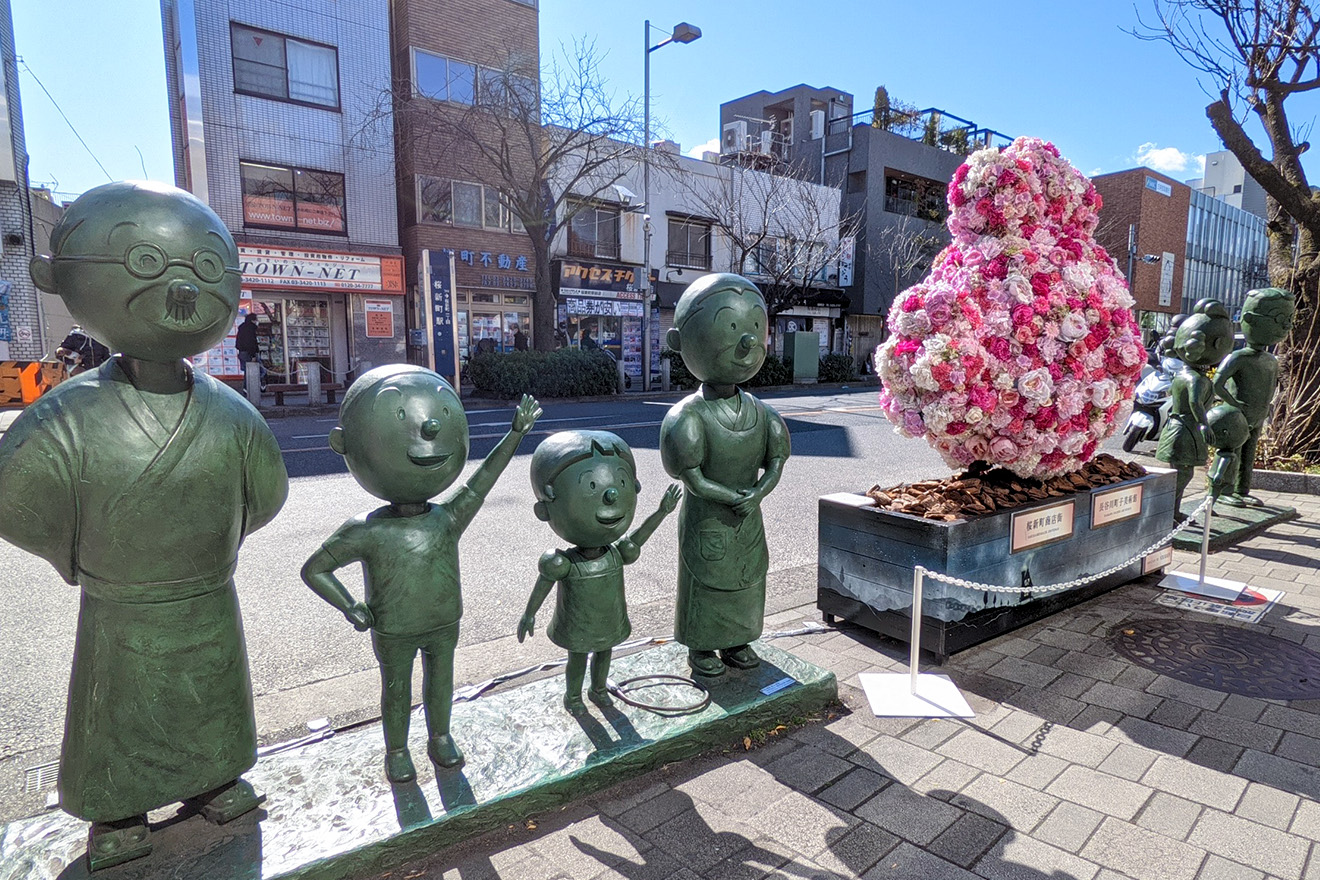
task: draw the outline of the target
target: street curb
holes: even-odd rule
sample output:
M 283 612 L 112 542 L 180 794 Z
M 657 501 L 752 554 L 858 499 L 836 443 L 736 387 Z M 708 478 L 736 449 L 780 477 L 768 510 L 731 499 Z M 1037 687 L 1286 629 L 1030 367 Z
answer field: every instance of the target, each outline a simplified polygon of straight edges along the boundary
M 1320 495 L 1320 474 L 1255 469 L 1252 473 L 1252 488 L 1267 491 L 1298 494 Z
M 681 399 L 692 393 L 694 389 L 675 389 L 670 391 L 626 392 L 619 394 L 572 397 L 559 397 L 542 399 L 541 403 L 574 403 L 669 399 Z M 874 387 L 878 389 L 879 384 L 873 376 L 843 382 L 833 383 L 793 384 L 772 386 L 759 386 L 750 390 L 760 394 L 766 392 L 796 391 L 806 394 L 818 389 L 849 389 Z M 463 400 L 483 403 L 498 404 L 511 402 L 514 398 L 491 398 L 479 397 L 473 394 L 463 394 Z

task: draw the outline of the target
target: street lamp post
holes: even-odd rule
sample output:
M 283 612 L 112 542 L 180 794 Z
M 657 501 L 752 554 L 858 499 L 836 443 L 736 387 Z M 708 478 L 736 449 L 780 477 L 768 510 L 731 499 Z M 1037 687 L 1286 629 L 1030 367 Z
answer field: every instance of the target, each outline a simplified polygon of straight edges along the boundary
M 654 46 L 650 44 L 651 23 L 647 19 L 644 23 L 644 138 L 642 159 L 643 163 L 643 208 L 648 212 L 643 219 L 644 226 L 643 309 L 642 326 L 643 388 L 649 391 L 652 385 L 651 366 L 651 314 L 654 295 L 650 279 L 651 261 L 650 175 L 651 134 L 650 129 L 650 53 L 671 43 L 690 43 L 701 37 L 701 30 L 686 22 L 681 22 L 675 26 L 669 36 Z

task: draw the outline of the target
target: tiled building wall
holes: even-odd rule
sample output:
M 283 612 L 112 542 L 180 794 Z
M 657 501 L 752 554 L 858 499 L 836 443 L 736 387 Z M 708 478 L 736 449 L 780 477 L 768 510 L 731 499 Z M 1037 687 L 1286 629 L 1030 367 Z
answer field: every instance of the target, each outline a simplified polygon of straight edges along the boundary
M 302 167 L 345 174 L 348 236 L 320 235 L 313 239 L 329 249 L 345 245 L 395 246 L 398 242 L 394 171 L 393 124 L 388 97 L 390 83 L 389 12 L 386 0 L 331 3 L 270 0 L 221 0 L 196 4 L 210 204 L 232 230 L 243 230 L 239 159 Z M 235 93 L 230 43 L 230 21 L 337 47 L 341 109 L 324 109 Z M 286 238 L 308 245 L 308 233 L 260 229 L 259 236 L 271 240 Z
M 30 279 L 28 265 L 33 254 L 33 227 L 28 207 L 27 170 L 28 164 L 22 118 L 10 0 L 0 0 L 0 59 L 3 65 L 10 129 L 7 134 L 11 140 L 17 181 L 0 181 L 0 236 L 4 241 L 0 264 L 0 279 L 9 283 L 6 306 L 0 313 L 0 359 L 40 359 L 45 343 L 43 338 L 41 306 L 37 289 Z

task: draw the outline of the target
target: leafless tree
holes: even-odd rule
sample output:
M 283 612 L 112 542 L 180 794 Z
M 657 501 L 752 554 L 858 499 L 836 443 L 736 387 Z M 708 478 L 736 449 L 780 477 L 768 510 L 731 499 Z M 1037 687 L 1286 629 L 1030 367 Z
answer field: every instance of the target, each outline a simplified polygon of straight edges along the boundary
M 552 289 L 551 246 L 557 234 L 596 199 L 618 200 L 612 188 L 638 159 L 643 130 L 641 104 L 637 98 L 615 96 L 601 70 L 602 55 L 590 41 L 563 46 L 539 71 L 536 62 L 512 51 L 478 68 L 468 101 L 445 101 L 420 93 L 410 80 L 397 81 L 387 99 L 393 111 L 396 136 L 410 158 L 399 173 L 457 177 L 495 187 L 504 207 L 525 228 L 535 266 L 534 338 L 537 349 L 554 348 L 555 304 Z M 421 156 L 431 160 L 434 167 L 421 167 Z
M 1300 455 L 1313 462 L 1320 461 L 1320 197 L 1312 192 L 1300 159 L 1309 146 L 1309 125 L 1294 123 L 1289 114 L 1308 93 L 1320 89 L 1320 17 L 1305 0 L 1152 0 L 1152 14 L 1145 20 L 1139 14 L 1134 36 L 1168 43 L 1186 63 L 1203 76 L 1202 84 L 1213 99 L 1205 111 L 1220 140 L 1267 193 L 1268 273 L 1271 283 L 1295 293 L 1297 310 L 1292 332 L 1279 348 L 1282 378 L 1270 431 L 1277 451 L 1284 456 Z M 1246 122 L 1254 117 L 1263 130 L 1263 138 L 1248 131 Z
M 759 283 L 771 318 L 804 301 L 812 290 L 837 284 L 837 267 L 847 238 L 855 237 L 860 227 L 860 214 L 841 214 L 839 191 L 793 177 L 734 166 L 719 169 L 718 175 L 681 175 L 679 182 L 699 212 L 713 219 L 729 245 L 729 270 L 746 275 Z
M 917 276 L 924 274 L 936 254 L 948 239 L 947 230 L 941 225 L 921 220 L 906 214 L 901 220 L 882 229 L 875 244 L 867 247 L 866 264 L 868 272 L 892 272 L 894 280 L 893 292 L 895 297 L 917 280 Z

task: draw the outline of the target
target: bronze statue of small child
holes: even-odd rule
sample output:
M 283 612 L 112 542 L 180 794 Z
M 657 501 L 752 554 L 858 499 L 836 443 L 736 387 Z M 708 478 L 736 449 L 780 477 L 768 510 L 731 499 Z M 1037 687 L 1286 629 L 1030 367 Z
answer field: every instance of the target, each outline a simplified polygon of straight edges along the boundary
M 1214 377 L 1214 391 L 1219 398 L 1242 413 L 1248 429 L 1240 441 L 1231 448 L 1234 454 L 1233 467 L 1223 476 L 1228 495 L 1224 500 L 1226 504 L 1237 507 L 1260 506 L 1264 503 L 1250 493 L 1257 445 L 1278 386 L 1279 362 L 1268 348 L 1283 340 L 1291 329 L 1296 309 L 1293 293 L 1279 288 L 1266 288 L 1249 291 L 1240 318 L 1246 346 L 1229 354 L 1221 363 Z
M 1218 300 L 1204 299 L 1197 303 L 1192 314 L 1178 326 L 1175 338 L 1175 351 L 1185 366 L 1174 378 L 1171 390 L 1171 413 L 1162 431 L 1155 457 L 1176 469 L 1175 502 L 1175 517 L 1181 520 L 1180 510 L 1183 496 L 1197 466 L 1205 464 L 1213 434 L 1206 414 L 1213 401 L 1213 386 L 1206 373 L 1232 350 L 1234 339 L 1232 323 L 1224 306 Z
M 343 614 L 359 631 L 372 630 L 372 645 L 382 673 L 381 714 L 386 745 L 385 772 L 390 782 L 408 782 L 417 775 L 407 745 L 411 705 L 413 663 L 419 651 L 423 659 L 423 702 L 427 721 L 429 758 L 442 767 L 458 767 L 464 760 L 450 733 L 454 655 L 462 609 L 457 542 L 541 412 L 536 400 L 525 394 L 513 417 L 512 427 L 463 486 L 438 503 L 429 500 L 452 485 L 466 463 L 469 449 L 468 421 L 455 390 L 437 373 L 412 365 L 385 365 L 366 372 L 349 387 L 341 407 L 340 424 L 330 432 L 329 446 L 344 457 L 350 472 L 364 489 L 389 504 L 346 521 L 303 566 L 302 579 L 319 595 Z M 354 562 L 362 563 L 367 596 L 357 602 L 332 572 Z
M 606 687 L 613 648 L 627 639 L 631 631 L 625 604 L 623 567 L 636 561 L 645 542 L 668 514 L 676 509 L 682 490 L 673 484 L 665 492 L 658 509 L 627 537 L 623 537 L 634 517 L 640 485 L 631 448 L 615 434 L 598 431 L 568 431 L 554 434 L 539 445 L 532 456 L 531 479 L 536 498 L 534 514 L 574 547 L 548 551 L 540 558 L 538 578 L 518 627 L 519 642 L 532 633 L 536 615 L 554 585 L 558 584 L 555 608 L 546 633 L 552 642 L 567 651 L 565 708 L 575 713 L 585 710 L 581 695 L 588 658 L 591 654 L 591 683 L 587 696 L 600 706 L 612 704 Z

